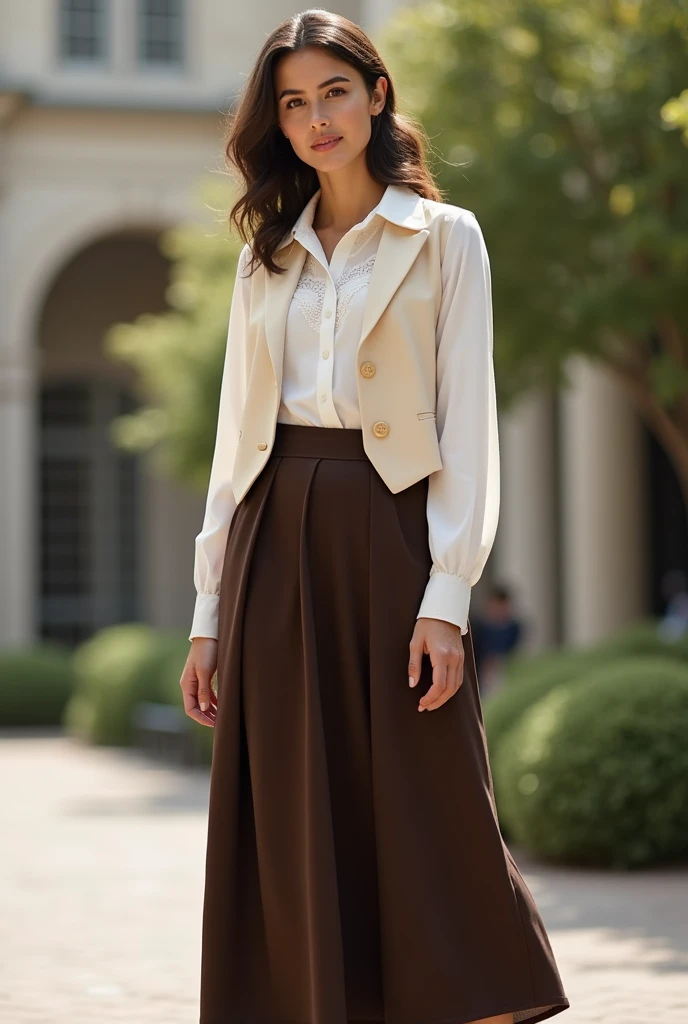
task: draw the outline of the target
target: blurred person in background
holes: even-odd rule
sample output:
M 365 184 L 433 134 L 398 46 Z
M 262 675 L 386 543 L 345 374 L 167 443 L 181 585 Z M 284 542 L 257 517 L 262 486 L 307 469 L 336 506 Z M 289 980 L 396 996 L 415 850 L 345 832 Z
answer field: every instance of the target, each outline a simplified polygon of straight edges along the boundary
M 503 584 L 492 585 L 481 614 L 477 617 L 475 625 L 475 639 L 476 659 L 481 692 L 483 698 L 498 692 L 504 682 L 506 664 L 510 655 L 518 649 L 524 638 L 524 626 L 522 620 L 514 612 L 511 590 Z

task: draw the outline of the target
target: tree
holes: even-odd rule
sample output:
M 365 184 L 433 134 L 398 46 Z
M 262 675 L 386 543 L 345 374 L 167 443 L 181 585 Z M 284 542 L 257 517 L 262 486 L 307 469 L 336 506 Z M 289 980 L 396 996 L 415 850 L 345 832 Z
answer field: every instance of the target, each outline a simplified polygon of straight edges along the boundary
M 671 459 L 688 505 L 688 94 L 685 89 L 688 66 L 688 8 L 684 0 L 489 0 L 437 0 L 400 11 L 386 26 L 381 44 L 388 54 L 402 105 L 411 109 L 430 133 L 436 173 L 447 200 L 475 211 L 485 234 L 493 268 L 496 372 L 502 405 L 533 386 L 565 384 L 567 358 L 578 352 L 611 368 L 631 394 L 638 410 Z
M 129 363 L 137 372 L 140 408 L 116 419 L 111 428 L 115 444 L 129 452 L 152 452 L 160 472 L 203 491 L 207 488 L 215 437 L 231 295 L 242 243 L 229 235 L 226 221 L 220 218 L 216 230 L 194 222 L 167 230 L 159 240 L 160 249 L 171 261 L 170 282 L 166 296 L 170 309 L 162 314 L 142 314 L 131 324 L 115 324 L 105 336 L 105 349 L 113 359 Z M 213 209 L 216 196 L 213 188 L 202 189 Z M 227 189 L 220 191 L 220 203 L 226 205 Z

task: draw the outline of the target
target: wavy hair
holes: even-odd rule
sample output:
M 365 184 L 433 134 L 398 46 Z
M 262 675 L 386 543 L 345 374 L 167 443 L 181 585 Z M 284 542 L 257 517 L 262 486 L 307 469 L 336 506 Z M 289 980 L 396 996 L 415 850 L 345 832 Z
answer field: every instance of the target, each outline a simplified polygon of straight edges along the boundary
M 229 222 L 234 224 L 244 242 L 252 241 L 251 274 L 259 262 L 271 273 L 281 273 L 285 270 L 272 260 L 275 250 L 319 186 L 316 170 L 300 159 L 279 127 L 274 78 L 276 62 L 285 55 L 309 47 L 322 47 L 361 73 L 371 99 L 378 77 L 385 76 L 388 84 L 384 109 L 372 119 L 371 136 L 366 149 L 367 170 L 377 183 L 406 186 L 423 197 L 443 202 L 443 197 L 427 164 L 426 151 L 428 140 L 422 125 L 413 117 L 397 112 L 395 94 L 390 75 L 374 45 L 359 26 L 341 15 L 315 7 L 294 15 L 277 26 L 264 43 L 233 112 L 228 113 L 225 157 L 229 167 L 237 170 L 244 192 L 230 211 Z

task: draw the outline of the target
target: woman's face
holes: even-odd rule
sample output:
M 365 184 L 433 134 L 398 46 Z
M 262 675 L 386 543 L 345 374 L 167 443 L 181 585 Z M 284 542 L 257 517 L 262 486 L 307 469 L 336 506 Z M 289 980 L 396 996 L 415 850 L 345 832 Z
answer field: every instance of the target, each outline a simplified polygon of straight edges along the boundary
M 388 80 L 381 75 L 370 98 L 361 74 L 350 65 L 318 47 L 308 47 L 280 58 L 275 71 L 275 84 L 279 126 L 291 143 L 296 155 L 305 163 L 322 172 L 331 172 L 347 165 L 366 149 L 371 135 L 371 115 L 377 115 L 384 106 Z M 335 135 L 340 140 L 332 146 L 322 149 L 312 148 L 317 138 Z

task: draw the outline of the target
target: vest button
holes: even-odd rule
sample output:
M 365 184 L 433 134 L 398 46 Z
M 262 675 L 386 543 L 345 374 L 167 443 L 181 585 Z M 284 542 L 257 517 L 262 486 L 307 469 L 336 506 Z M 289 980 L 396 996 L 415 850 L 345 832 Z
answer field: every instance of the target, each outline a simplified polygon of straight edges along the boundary
M 369 378 L 375 375 L 376 369 L 375 365 L 371 362 L 365 362 L 361 364 L 360 371 L 363 376 Z
M 373 426 L 373 432 L 377 438 L 383 438 L 387 436 L 389 432 L 389 425 L 384 421 L 377 421 Z
M 257 445 L 258 449 L 262 451 L 267 449 L 267 443 L 263 442 L 262 442 Z

